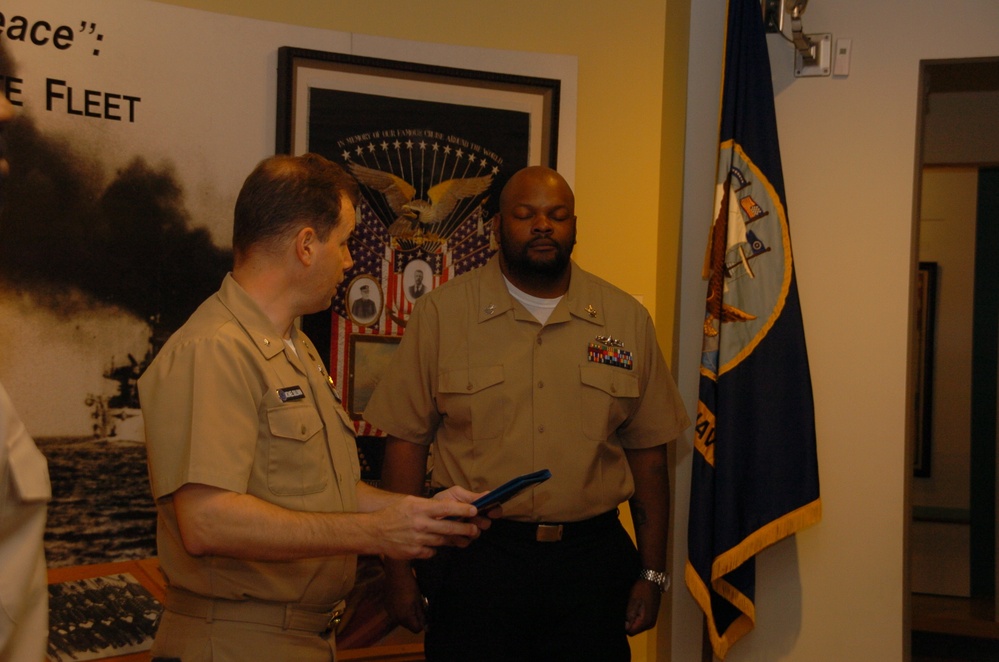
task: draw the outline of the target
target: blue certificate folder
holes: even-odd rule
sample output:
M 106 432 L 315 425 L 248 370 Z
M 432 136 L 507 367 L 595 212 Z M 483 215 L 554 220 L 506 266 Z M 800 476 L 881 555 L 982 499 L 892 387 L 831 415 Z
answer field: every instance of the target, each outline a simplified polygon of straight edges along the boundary
M 471 503 L 481 512 L 503 503 L 532 485 L 536 485 L 549 479 L 552 475 L 549 469 L 543 469 L 538 471 L 522 475 L 512 479 Z

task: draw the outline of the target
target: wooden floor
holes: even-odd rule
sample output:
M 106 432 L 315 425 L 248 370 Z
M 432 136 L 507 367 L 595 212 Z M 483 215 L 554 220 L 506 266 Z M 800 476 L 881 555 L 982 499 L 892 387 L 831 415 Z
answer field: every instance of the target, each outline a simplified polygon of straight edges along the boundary
M 996 621 L 995 602 L 993 598 L 983 599 L 963 598 L 918 594 L 913 594 L 912 599 L 912 662 L 994 662 L 999 660 L 999 625 Z

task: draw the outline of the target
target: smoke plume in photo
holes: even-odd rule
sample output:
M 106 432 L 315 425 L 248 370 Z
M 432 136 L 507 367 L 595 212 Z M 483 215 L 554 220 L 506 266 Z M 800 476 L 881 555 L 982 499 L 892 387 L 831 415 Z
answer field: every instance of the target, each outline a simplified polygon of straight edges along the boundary
M 152 167 L 143 157 L 137 157 L 109 178 L 104 172 L 98 155 L 81 155 L 66 141 L 42 135 L 29 117 L 21 115 L 7 128 L 6 137 L 11 173 L 4 185 L 4 204 L 0 214 L 0 277 L 8 287 L 30 294 L 35 301 L 62 315 L 74 315 L 89 302 L 117 306 L 150 323 L 157 335 L 175 331 L 204 299 L 216 290 L 231 265 L 231 252 L 214 245 L 207 230 L 193 227 L 183 203 L 184 193 L 169 166 Z

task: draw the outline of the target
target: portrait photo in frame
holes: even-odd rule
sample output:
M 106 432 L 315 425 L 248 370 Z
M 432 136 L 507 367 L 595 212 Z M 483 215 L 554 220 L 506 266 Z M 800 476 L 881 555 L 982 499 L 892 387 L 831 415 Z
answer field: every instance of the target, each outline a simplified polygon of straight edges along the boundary
M 417 259 L 409 262 L 406 266 L 403 272 L 403 282 L 406 299 L 413 302 L 431 290 L 431 268 L 429 264 L 422 260 Z
M 360 274 L 351 279 L 346 291 L 346 308 L 350 320 L 361 326 L 367 327 L 374 323 L 379 318 L 384 301 L 380 283 L 372 276 L 368 274 Z

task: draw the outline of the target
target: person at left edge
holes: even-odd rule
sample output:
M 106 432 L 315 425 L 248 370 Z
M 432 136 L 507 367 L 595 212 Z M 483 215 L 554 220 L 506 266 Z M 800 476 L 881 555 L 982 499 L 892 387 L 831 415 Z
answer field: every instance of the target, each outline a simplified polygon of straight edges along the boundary
M 6 390 L 0 384 L 0 662 L 38 661 L 43 659 L 48 639 L 48 599 L 46 565 L 43 542 L 47 513 L 47 505 L 51 497 L 51 485 L 46 458 L 37 447 L 19 416 Z M 15 110 L 5 95 L 0 92 L 0 131 L 15 118 Z M 9 170 L 4 143 L 0 140 L 0 180 L 6 179 Z M 0 64 L 4 64 L 4 54 L 0 50 Z
M 43 540 L 46 522 L 47 503 L 52 496 L 46 458 L 36 446 L 18 415 L 4 387 L 0 384 L 0 662 L 38 661 L 43 659 L 48 638 L 48 592 Z
M 487 524 L 470 504 L 479 494 L 463 489 L 449 490 L 430 500 L 381 491 L 361 481 L 352 425 L 314 346 L 293 323 L 298 316 L 327 309 L 352 261 L 347 244 L 354 227 L 358 187 L 342 168 L 315 154 L 297 157 L 277 156 L 263 160 L 247 178 L 236 202 L 233 234 L 234 266 L 217 293 L 205 301 L 165 345 L 139 381 L 152 490 L 158 508 L 157 543 L 160 564 L 167 580 L 167 601 L 151 655 L 188 662 L 265 660 L 332 661 L 335 656 L 333 630 L 354 581 L 357 554 L 377 554 L 396 559 L 428 558 L 441 545 L 466 546 Z

